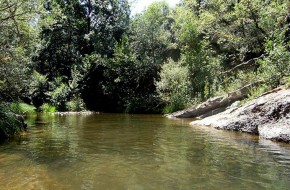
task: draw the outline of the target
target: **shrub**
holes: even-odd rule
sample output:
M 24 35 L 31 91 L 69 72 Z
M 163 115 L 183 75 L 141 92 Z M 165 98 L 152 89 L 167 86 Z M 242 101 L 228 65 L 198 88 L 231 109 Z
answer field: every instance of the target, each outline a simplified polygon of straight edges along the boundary
M 41 109 L 42 112 L 47 113 L 53 113 L 57 112 L 57 110 L 55 106 L 50 105 L 46 103 L 42 105 L 40 109 Z
M 278 38 L 279 39 L 272 40 L 268 40 L 266 44 L 266 49 L 268 56 L 263 59 L 259 61 L 260 65 L 261 65 L 259 69 L 259 75 L 264 79 L 266 83 L 272 87 L 276 87 L 282 83 L 284 78 L 289 76 L 290 70 L 290 66 L 289 62 L 290 58 L 290 53 L 287 49 L 287 44 L 284 43 L 284 41 Z
M 184 109 L 190 101 L 190 84 L 188 68 L 184 66 L 179 62 L 178 63 L 173 61 L 174 60 L 169 60 L 167 63 L 162 66 L 162 69 L 160 73 L 160 81 L 156 82 L 157 91 L 159 95 L 160 98 L 165 102 L 166 106 L 164 110 L 165 113 L 172 112 L 182 109 Z
M 81 100 L 81 98 L 77 96 L 73 98 L 73 99 L 66 103 L 66 107 L 68 111 L 82 111 L 86 110 L 85 104 L 83 100 L 82 98 Z
M 1 102 L 0 103 L 0 141 L 2 141 L 6 139 L 7 138 L 12 137 L 19 133 L 25 129 L 24 123 L 17 117 L 17 115 L 11 112 L 9 104 Z
M 53 87 L 53 91 L 48 92 L 48 93 L 50 97 L 50 103 L 54 106 L 59 110 L 64 111 L 66 108 L 66 102 L 68 101 L 71 91 L 69 87 L 69 86 L 64 83 L 61 82 L 62 79 L 56 79 L 56 81 L 52 83 L 51 84 L 52 89 Z
M 16 103 L 12 103 L 10 106 L 11 111 L 14 113 L 23 115 L 26 114 L 24 115 L 29 114 L 34 114 L 36 112 L 36 108 L 34 106 L 24 103 L 14 102 Z

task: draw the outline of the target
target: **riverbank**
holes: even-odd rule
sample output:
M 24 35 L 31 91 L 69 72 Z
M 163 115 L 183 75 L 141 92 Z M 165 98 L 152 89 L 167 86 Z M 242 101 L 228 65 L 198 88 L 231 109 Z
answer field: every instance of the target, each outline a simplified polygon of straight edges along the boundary
M 226 108 L 220 108 L 221 110 L 212 110 L 211 114 L 204 114 L 199 117 L 194 117 L 197 119 L 189 124 L 193 126 L 200 125 L 210 126 L 218 129 L 243 132 L 258 135 L 262 138 L 267 139 L 274 141 L 279 141 L 283 142 L 290 143 L 290 89 L 287 89 L 280 87 L 262 95 L 261 96 L 242 105 L 238 105 L 238 103 L 234 103 Z M 175 114 L 169 115 L 170 118 L 176 116 L 176 112 Z M 209 103 L 203 103 L 203 105 L 207 105 Z

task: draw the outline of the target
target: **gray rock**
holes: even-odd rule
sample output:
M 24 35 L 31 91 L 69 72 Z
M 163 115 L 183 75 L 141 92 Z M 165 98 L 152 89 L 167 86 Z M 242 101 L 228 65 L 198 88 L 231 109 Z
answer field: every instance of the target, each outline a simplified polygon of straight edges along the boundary
M 279 91 L 272 91 L 271 93 L 267 93 L 262 96 L 243 105 L 244 106 L 230 108 L 225 111 L 215 115 L 191 122 L 191 125 L 203 125 L 212 126 L 218 129 L 237 131 L 260 135 L 261 138 L 269 139 L 275 141 L 281 141 L 289 143 L 290 141 L 290 89 L 279 89 Z

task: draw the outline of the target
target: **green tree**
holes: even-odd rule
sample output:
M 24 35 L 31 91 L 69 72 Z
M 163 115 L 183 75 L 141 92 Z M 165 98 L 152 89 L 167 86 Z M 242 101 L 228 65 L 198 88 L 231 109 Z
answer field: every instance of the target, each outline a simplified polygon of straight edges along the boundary
M 170 9 L 165 2 L 151 4 L 146 11 L 131 19 L 130 27 L 122 39 L 117 42 L 114 47 L 113 55 L 103 59 L 97 64 L 98 69 L 95 69 L 93 73 L 88 76 L 85 83 L 89 87 L 84 89 L 84 95 L 98 97 L 100 98 L 94 98 L 94 102 L 90 104 L 95 109 L 100 109 L 101 102 L 107 102 L 102 106 L 109 111 L 144 112 L 151 112 L 156 111 L 160 102 L 157 96 L 155 84 L 154 85 L 155 78 L 159 78 L 158 73 L 164 61 L 169 57 L 167 53 L 173 43 L 171 38 L 173 37 L 171 32 L 172 18 L 170 18 Z M 95 81 L 99 81 L 97 85 Z
M 177 63 L 170 59 L 167 63 L 162 66 L 162 69 L 160 73 L 160 80 L 156 82 L 156 83 L 158 94 L 163 101 L 166 106 L 163 111 L 165 113 L 169 113 L 186 108 L 189 104 L 192 99 L 191 94 L 191 89 L 190 76 L 188 67 L 180 62 Z
M 65 105 L 65 102 L 72 98 L 74 93 L 80 93 L 87 104 L 96 105 L 93 109 L 98 109 L 100 105 L 94 102 L 96 96 L 102 99 L 105 96 L 102 88 L 102 81 L 104 80 L 103 71 L 103 64 L 100 60 L 107 60 L 106 57 L 113 57 L 115 43 L 120 40 L 128 25 L 129 15 L 129 7 L 126 0 L 103 1 L 81 0 L 63 1 L 65 0 L 51 0 L 46 2 L 46 7 L 47 13 L 41 16 L 42 27 L 41 36 L 43 43 L 35 60 L 34 68 L 41 74 L 46 76 L 49 82 L 48 98 L 52 104 L 60 104 L 55 106 Z M 66 97 L 58 98 L 58 93 L 65 86 Z M 104 57 L 100 59 L 86 59 L 89 57 L 100 57 Z M 62 102 L 57 103 L 58 100 L 62 100 Z M 105 103 L 101 100 L 100 103 Z M 86 62 L 91 61 L 91 63 Z
M 199 29 L 200 20 L 197 15 L 193 14 L 191 8 L 180 6 L 175 9 L 174 14 L 175 21 L 174 28 L 175 34 L 178 40 L 178 44 L 181 50 L 181 60 L 182 64 L 187 66 L 189 74 L 190 88 L 188 88 L 188 92 L 195 101 L 201 101 L 213 96 L 216 89 L 219 78 L 218 77 L 220 73 L 220 62 L 215 55 L 212 47 L 204 36 Z
M 191 4 L 194 7 L 198 6 L 199 11 L 197 15 L 198 21 L 198 30 L 210 43 L 216 52 L 220 57 L 225 69 L 230 69 L 238 66 L 237 69 L 246 68 L 257 68 L 258 65 L 255 60 L 265 56 L 265 43 L 267 38 L 273 37 L 272 33 L 276 28 L 280 28 L 287 14 L 287 1 L 248 0 L 230 1 L 215 0 L 213 1 L 201 1 L 190 0 L 185 1 L 185 5 Z M 246 62 L 248 63 L 246 67 L 243 67 Z
M 30 75 L 30 71 L 28 67 L 31 63 L 31 59 L 33 56 L 38 42 L 37 33 L 37 19 L 42 10 L 41 7 L 41 1 L 11 0 L 0 0 L 0 75 L 0 139 L 1 141 L 6 138 L 11 137 L 24 130 L 25 127 L 24 120 L 21 116 L 17 116 L 11 108 L 10 103 L 6 102 L 17 101 L 27 96 L 27 90 L 29 85 Z
M 273 41 L 277 41 L 275 36 L 280 35 L 284 41 L 287 36 L 287 16 L 289 12 L 289 2 L 284 0 L 280 1 L 259 1 L 241 0 L 237 1 L 233 0 L 226 1 L 218 0 L 209 1 L 203 0 L 184 0 L 179 7 L 176 8 L 175 15 L 176 24 L 175 28 L 181 47 L 183 60 L 188 64 L 191 75 L 193 98 L 197 98 L 202 100 L 211 96 L 221 89 L 227 91 L 234 84 L 237 89 L 243 85 L 257 81 L 261 79 L 257 71 L 260 66 L 259 61 L 264 59 L 270 57 L 269 49 L 267 43 Z M 284 42 L 278 44 L 286 48 L 280 48 L 281 52 L 287 49 Z M 283 55 L 287 59 L 285 52 Z M 274 61 L 272 58 L 269 62 Z
M 285 78 L 290 76 L 289 74 L 290 72 L 290 67 L 289 63 L 290 57 L 289 46 L 289 42 L 285 44 L 285 32 L 284 32 L 280 30 L 275 32 L 276 37 L 271 40 L 267 40 L 265 45 L 266 47 L 266 52 L 268 56 L 261 59 L 259 61 L 260 66 L 258 70 L 259 78 L 264 81 L 272 88 L 276 87 L 284 83 L 285 83 Z
M 132 33 L 132 45 L 137 55 L 138 56 L 142 57 L 144 63 L 146 62 L 154 66 L 158 65 L 160 66 L 167 57 L 167 50 L 173 46 L 174 46 L 174 41 L 171 29 L 171 27 L 174 21 L 170 15 L 171 11 L 167 3 L 163 2 L 157 2 L 150 5 L 144 12 L 140 14 L 135 16 L 132 21 L 131 27 Z
M 10 100 L 17 99 L 22 96 L 22 93 L 28 84 L 25 82 L 29 79 L 28 66 L 31 62 L 31 58 L 34 54 L 36 45 L 38 42 L 36 25 L 38 16 L 41 11 L 41 6 L 40 8 L 41 1 L 10 0 L 1 0 L 0 3 L 0 55 L 0 100 Z

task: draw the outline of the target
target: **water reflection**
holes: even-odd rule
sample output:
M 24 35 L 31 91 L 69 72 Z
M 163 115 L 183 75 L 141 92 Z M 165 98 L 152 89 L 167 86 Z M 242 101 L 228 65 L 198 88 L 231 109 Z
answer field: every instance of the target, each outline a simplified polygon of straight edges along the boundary
M 57 116 L 39 115 L 30 120 L 29 132 L 20 139 L 0 146 L 0 189 L 287 189 L 290 184 L 290 170 L 289 166 L 290 156 L 290 149 L 289 145 L 273 143 L 250 135 L 213 130 L 206 127 L 189 127 L 187 120 L 169 120 L 160 116 L 152 115 L 140 115 L 102 114 L 91 116 Z

